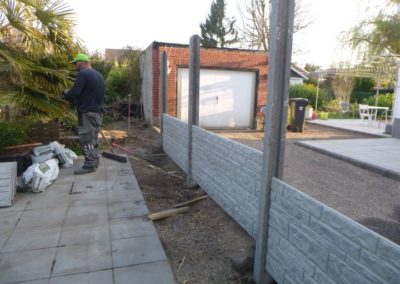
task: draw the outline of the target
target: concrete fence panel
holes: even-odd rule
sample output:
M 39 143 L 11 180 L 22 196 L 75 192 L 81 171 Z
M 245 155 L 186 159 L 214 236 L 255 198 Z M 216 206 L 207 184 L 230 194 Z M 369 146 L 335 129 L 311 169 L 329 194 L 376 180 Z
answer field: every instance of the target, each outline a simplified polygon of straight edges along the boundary
M 277 179 L 273 179 L 271 190 L 271 203 L 269 215 L 268 248 L 266 271 L 279 283 L 347 283 L 352 284 L 383 283 L 400 284 L 400 246 L 375 233 L 367 228 L 303 193 Z M 192 179 L 198 184 L 239 224 L 256 240 L 257 233 L 259 200 L 262 176 L 262 152 L 224 138 L 193 125 Z M 185 172 L 187 167 L 188 125 L 168 115 L 164 115 L 164 150 Z
M 163 147 L 164 151 L 183 171 L 187 172 L 187 168 L 188 140 L 188 124 L 164 113 L 163 117 L 164 121 L 163 122 L 164 126 L 163 133 Z
M 257 232 L 257 225 L 261 180 L 262 158 L 262 152 L 248 147 L 239 143 L 229 140 L 198 127 L 193 127 L 193 154 L 192 159 L 193 179 L 197 183 L 234 219 L 255 239 Z
M 359 283 L 400 283 L 400 247 L 394 243 L 334 210 L 277 179 L 274 179 L 272 185 L 268 241 L 267 272 L 279 283 Z

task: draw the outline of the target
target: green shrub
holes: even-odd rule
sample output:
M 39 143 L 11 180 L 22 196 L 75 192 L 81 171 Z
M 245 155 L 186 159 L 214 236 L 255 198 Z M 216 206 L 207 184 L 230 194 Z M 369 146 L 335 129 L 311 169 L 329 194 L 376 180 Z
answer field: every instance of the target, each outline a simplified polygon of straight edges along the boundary
M 78 141 L 71 141 L 71 140 L 67 142 L 66 141 L 65 146 L 66 148 L 70 149 L 78 155 L 78 156 L 83 155 L 84 155 L 84 153 Z
M 317 91 L 317 87 L 311 84 L 297 84 L 295 85 L 291 85 L 289 88 L 289 97 L 292 98 L 303 98 L 308 99 L 310 105 L 315 109 L 316 95 Z M 328 92 L 324 89 L 320 88 L 318 94 L 318 109 L 323 108 L 324 104 L 325 104 L 328 97 Z
M 328 112 L 338 112 L 339 110 L 339 103 L 338 99 L 334 99 L 332 100 L 331 100 L 325 104 L 323 109 Z
M 29 128 L 30 125 L 26 123 L 16 122 L 0 122 L 0 153 L 2 153 L 7 146 L 22 144 L 27 141 L 27 132 Z
M 385 94 L 379 95 L 377 105 L 383 107 L 389 107 L 389 109 L 392 109 L 393 105 L 394 95 L 393 93 L 389 93 Z M 376 97 L 374 96 L 363 100 L 363 103 L 366 104 L 371 105 L 375 105 L 376 101 Z
M 353 91 L 351 95 L 350 102 L 354 102 L 361 103 L 365 100 L 363 99 L 367 99 L 374 96 L 375 94 L 375 92 L 363 91 Z
M 106 104 L 111 104 L 114 102 L 118 101 L 122 98 L 127 96 L 129 92 L 128 70 L 126 65 L 118 66 L 120 65 L 114 65 L 109 73 L 105 82 L 106 84 Z
M 373 91 L 373 89 L 376 84 L 375 80 L 373 78 L 359 77 L 355 77 L 354 91 L 368 92 Z

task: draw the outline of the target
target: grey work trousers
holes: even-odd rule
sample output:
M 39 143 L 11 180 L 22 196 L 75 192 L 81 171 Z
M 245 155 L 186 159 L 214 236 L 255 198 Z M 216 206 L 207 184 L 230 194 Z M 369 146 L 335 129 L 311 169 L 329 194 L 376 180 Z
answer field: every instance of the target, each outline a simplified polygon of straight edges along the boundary
M 103 115 L 101 113 L 91 112 L 84 113 L 78 113 L 78 131 L 79 141 L 85 155 L 85 159 L 83 167 L 88 168 L 94 168 L 97 164 L 99 156 L 98 148 L 99 142 L 98 135 L 100 130 L 100 126 L 102 122 Z

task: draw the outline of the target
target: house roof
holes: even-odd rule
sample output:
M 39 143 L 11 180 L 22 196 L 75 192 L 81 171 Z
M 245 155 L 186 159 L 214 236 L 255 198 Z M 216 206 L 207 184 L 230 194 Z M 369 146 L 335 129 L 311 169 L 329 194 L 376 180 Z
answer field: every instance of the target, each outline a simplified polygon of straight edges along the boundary
M 153 47 L 179 47 L 188 48 L 189 46 L 188 44 L 184 44 L 174 43 L 165 42 L 153 41 L 152 43 Z M 222 50 L 233 51 L 251 52 L 256 53 L 260 53 L 265 54 L 266 52 L 262 50 L 243 49 L 237 48 L 229 48 L 211 47 L 201 47 L 201 48 Z
M 291 65 L 291 71 L 298 75 L 302 78 L 307 80 L 308 78 L 309 80 L 308 75 L 309 73 L 305 70 L 293 63 Z

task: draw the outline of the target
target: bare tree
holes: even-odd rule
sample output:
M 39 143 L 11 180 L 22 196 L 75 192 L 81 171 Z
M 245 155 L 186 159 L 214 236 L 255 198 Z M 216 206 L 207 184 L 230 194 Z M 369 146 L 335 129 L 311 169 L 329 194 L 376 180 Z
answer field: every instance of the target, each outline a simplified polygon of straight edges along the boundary
M 269 46 L 268 42 L 270 33 L 269 32 L 269 24 L 270 4 L 271 4 L 270 0 L 246 0 L 244 10 L 239 7 L 239 13 L 241 14 L 242 22 L 242 27 L 239 29 L 241 33 L 241 40 L 247 48 L 269 51 Z M 296 1 L 294 25 L 294 33 L 299 31 L 308 27 L 313 22 L 307 16 L 305 7 L 300 0 Z
M 353 76 L 349 76 L 337 75 L 333 78 L 332 84 L 331 82 L 332 89 L 336 98 L 339 102 L 348 102 L 350 101 L 350 97 L 353 90 L 355 81 Z

